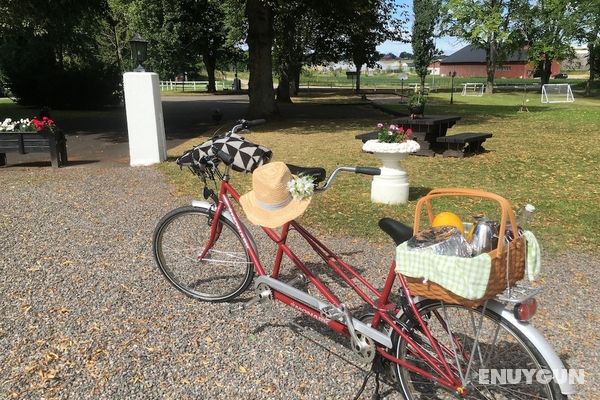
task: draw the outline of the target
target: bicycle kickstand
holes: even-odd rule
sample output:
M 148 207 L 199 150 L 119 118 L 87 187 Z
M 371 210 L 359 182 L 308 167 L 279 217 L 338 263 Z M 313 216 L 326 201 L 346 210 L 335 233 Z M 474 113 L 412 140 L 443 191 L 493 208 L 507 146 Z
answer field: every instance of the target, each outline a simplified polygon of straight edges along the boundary
M 371 367 L 371 370 L 366 374 L 361 387 L 358 392 L 354 398 L 354 400 L 358 400 L 365 388 L 368 381 L 372 375 L 375 375 L 375 388 L 374 392 L 371 397 L 371 400 L 380 400 L 381 396 L 379 392 L 380 386 L 379 375 L 385 371 L 383 358 L 378 354 L 376 354 Z

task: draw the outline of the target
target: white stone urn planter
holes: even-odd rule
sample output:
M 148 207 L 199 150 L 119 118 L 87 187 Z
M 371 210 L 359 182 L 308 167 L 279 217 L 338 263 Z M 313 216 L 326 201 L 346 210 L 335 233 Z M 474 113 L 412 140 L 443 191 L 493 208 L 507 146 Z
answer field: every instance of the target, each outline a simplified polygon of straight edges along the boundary
M 391 204 L 404 204 L 408 202 L 409 190 L 408 174 L 402 168 L 400 162 L 409 154 L 417 151 L 421 148 L 416 141 L 410 140 L 400 143 L 384 143 L 377 140 L 370 140 L 363 144 L 363 151 L 371 153 L 381 160 L 383 164 L 381 168 L 381 175 L 373 177 L 371 188 L 371 200 L 376 203 Z

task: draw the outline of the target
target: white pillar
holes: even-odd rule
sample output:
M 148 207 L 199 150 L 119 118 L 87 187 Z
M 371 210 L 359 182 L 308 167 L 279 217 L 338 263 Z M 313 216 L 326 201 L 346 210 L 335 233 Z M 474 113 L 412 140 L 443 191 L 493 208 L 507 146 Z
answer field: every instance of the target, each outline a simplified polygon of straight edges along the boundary
M 130 166 L 150 165 L 166 160 L 166 143 L 161 100 L 159 86 L 158 74 L 147 72 L 126 72 L 124 76 L 124 92 L 129 140 Z

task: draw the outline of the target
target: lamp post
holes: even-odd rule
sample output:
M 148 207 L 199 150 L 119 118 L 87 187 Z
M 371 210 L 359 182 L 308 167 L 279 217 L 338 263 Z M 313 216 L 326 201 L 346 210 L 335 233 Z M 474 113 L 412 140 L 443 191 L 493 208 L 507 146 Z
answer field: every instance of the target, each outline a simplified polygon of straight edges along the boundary
M 454 71 L 450 73 L 451 79 L 451 95 L 450 104 L 453 104 L 453 100 L 454 86 L 454 79 L 456 75 L 456 71 Z
M 148 41 L 144 39 L 138 34 L 136 33 L 133 38 L 129 41 L 131 49 L 131 54 L 134 65 L 138 64 L 134 71 L 135 72 L 146 72 L 142 64 L 147 58 L 147 53 Z

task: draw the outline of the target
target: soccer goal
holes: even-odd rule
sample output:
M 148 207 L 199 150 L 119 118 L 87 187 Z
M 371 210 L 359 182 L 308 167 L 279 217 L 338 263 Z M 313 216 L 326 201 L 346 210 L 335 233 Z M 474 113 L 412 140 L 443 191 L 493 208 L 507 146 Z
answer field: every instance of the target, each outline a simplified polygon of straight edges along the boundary
M 573 102 L 575 101 L 570 85 L 571 84 L 564 83 L 560 84 L 545 84 L 542 86 L 541 103 L 560 103 Z
M 463 89 L 461 95 L 464 96 L 483 96 L 484 90 L 484 84 L 482 83 L 463 83 Z

